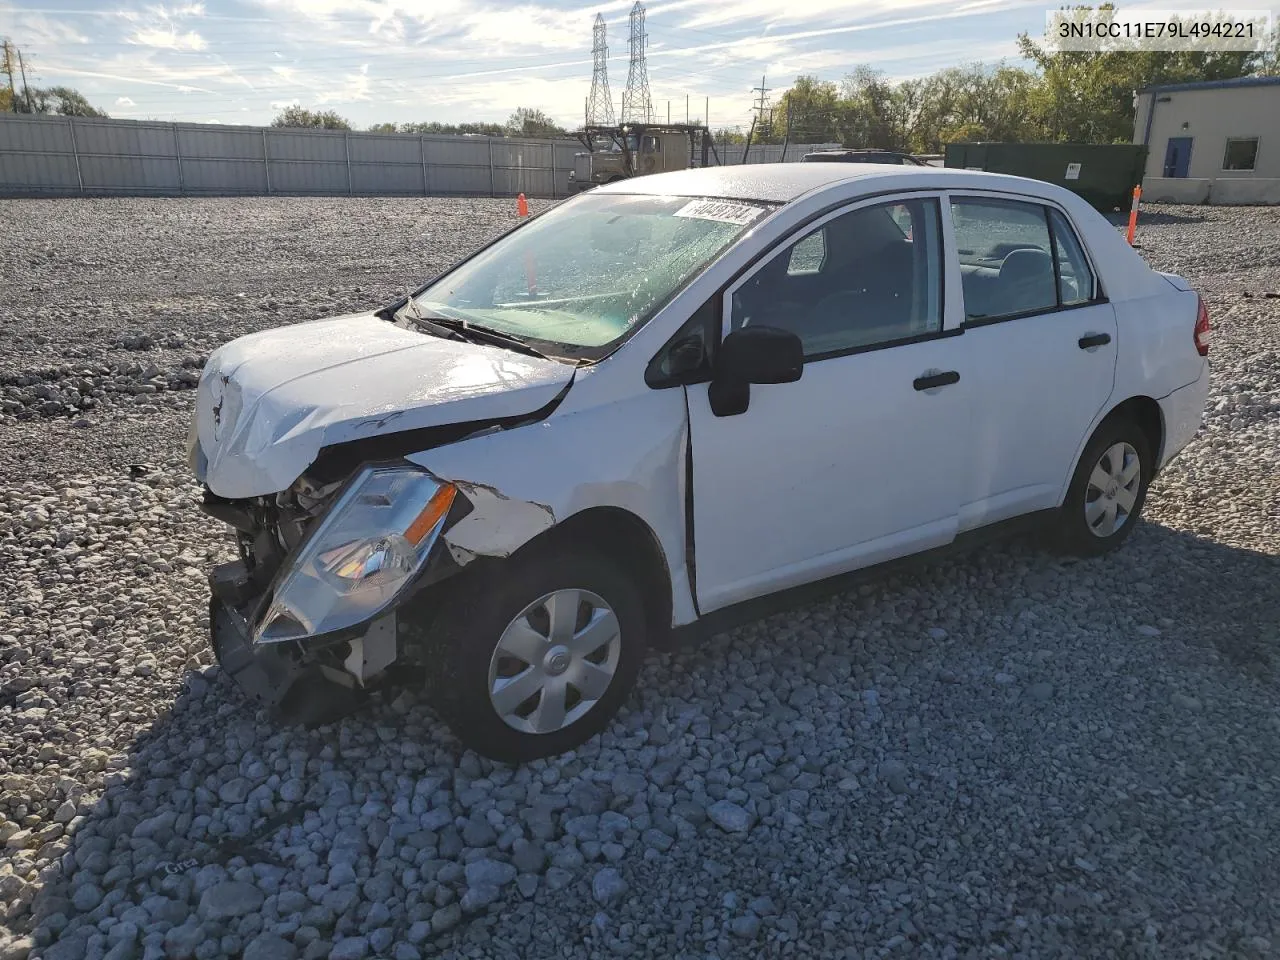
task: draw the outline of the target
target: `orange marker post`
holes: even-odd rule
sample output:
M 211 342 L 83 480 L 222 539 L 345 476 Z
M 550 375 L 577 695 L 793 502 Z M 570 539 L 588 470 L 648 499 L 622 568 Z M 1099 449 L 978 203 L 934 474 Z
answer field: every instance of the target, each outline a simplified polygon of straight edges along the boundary
M 525 254 L 525 264 L 528 293 L 531 297 L 536 295 L 537 289 L 536 267 L 532 250 Z M 527 200 L 524 194 L 520 193 L 517 198 L 517 212 L 519 217 L 527 217 L 529 212 Z
M 1133 246 L 1135 238 L 1138 214 L 1141 192 L 1141 184 L 1134 187 L 1127 233 L 1127 240 L 1130 246 Z

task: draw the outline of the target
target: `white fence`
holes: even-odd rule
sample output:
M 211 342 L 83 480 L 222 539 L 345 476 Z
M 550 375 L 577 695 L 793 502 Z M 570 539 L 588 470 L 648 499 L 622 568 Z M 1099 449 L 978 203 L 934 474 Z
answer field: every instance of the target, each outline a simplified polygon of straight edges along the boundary
M 584 149 L 577 141 L 397 134 L 0 114 L 0 196 L 144 194 L 162 195 L 299 194 L 514 196 L 560 197 L 565 194 L 574 154 Z M 781 158 L 781 146 L 753 146 L 747 162 L 775 162 Z M 741 163 L 742 144 L 720 149 L 721 163 Z M 797 162 L 810 145 L 790 145 L 785 160 Z

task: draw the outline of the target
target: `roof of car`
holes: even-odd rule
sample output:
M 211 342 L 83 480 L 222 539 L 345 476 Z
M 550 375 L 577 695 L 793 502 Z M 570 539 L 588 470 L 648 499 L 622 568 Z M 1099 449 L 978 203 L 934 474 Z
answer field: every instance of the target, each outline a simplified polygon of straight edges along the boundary
M 865 181 L 869 191 L 900 186 L 904 189 L 940 189 L 964 187 L 981 187 L 1050 196 L 1061 188 L 1042 182 L 1019 177 L 953 168 L 865 163 L 769 163 L 698 168 L 629 178 L 597 187 L 597 191 L 609 193 L 717 197 L 779 203 L 788 203 L 816 189 L 850 181 Z M 886 182 L 870 184 L 874 180 Z

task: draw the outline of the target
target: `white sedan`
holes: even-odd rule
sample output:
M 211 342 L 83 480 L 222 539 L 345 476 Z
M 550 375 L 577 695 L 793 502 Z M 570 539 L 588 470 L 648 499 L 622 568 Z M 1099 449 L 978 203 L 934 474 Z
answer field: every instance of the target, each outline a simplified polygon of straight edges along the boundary
M 797 164 L 700 169 L 633 179 L 582 194 L 529 219 L 405 299 L 380 311 L 284 327 L 236 339 L 212 354 L 200 382 L 189 450 L 208 512 L 233 526 L 242 559 L 213 570 L 212 639 L 222 666 L 256 700 L 299 722 L 330 720 L 388 678 L 426 683 L 458 738 L 483 755 L 515 761 L 563 752 L 601 731 L 629 693 L 647 646 L 688 628 L 725 625 L 762 607 L 753 601 L 1026 520 L 1043 525 L 1061 549 L 1088 556 L 1116 548 L 1134 529 L 1151 479 L 1197 432 L 1208 387 L 1208 318 L 1203 302 L 1180 277 L 1152 271 L 1105 218 L 1072 193 L 1040 181 L 955 170 L 863 164 Z

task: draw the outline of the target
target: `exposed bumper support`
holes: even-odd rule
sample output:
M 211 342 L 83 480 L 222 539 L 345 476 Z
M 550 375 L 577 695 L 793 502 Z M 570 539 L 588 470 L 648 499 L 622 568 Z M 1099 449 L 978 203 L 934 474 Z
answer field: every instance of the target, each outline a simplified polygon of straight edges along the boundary
M 210 628 L 212 645 L 219 664 L 248 698 L 278 714 L 282 722 L 312 725 L 331 722 L 351 712 L 364 700 L 366 683 L 381 675 L 396 658 L 396 631 L 394 614 L 374 622 L 364 635 L 318 643 L 316 648 L 293 643 L 253 644 L 250 626 L 243 613 L 252 586 L 243 563 L 236 562 L 217 566 L 211 574 Z

